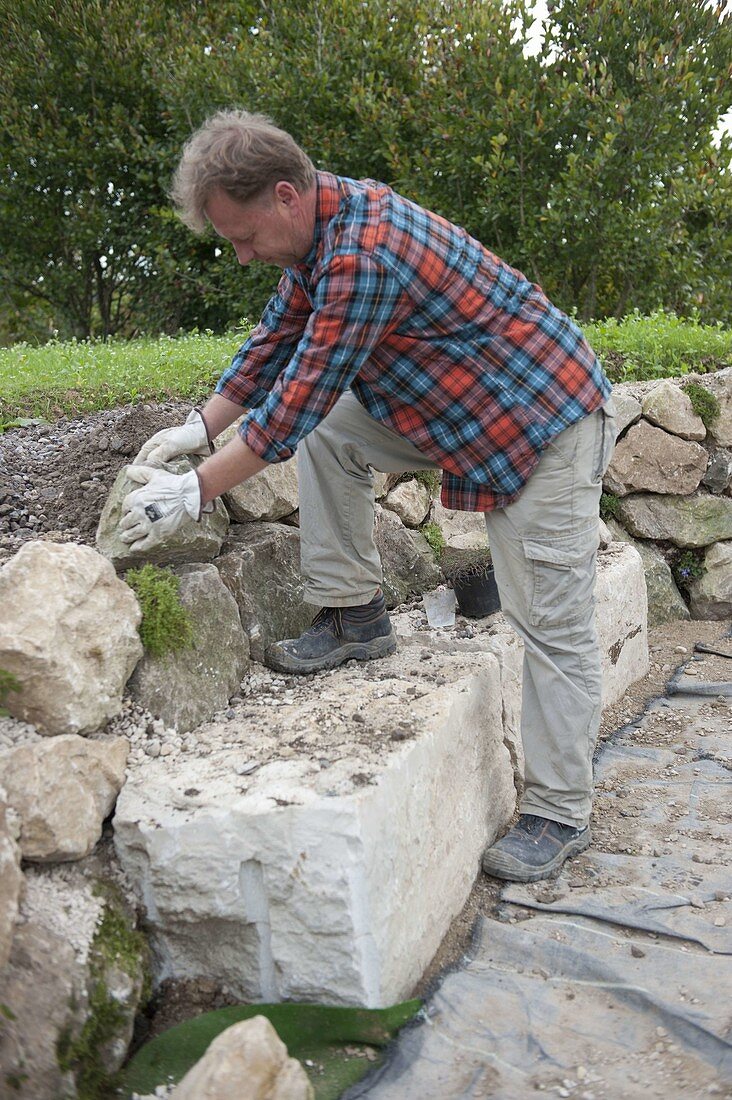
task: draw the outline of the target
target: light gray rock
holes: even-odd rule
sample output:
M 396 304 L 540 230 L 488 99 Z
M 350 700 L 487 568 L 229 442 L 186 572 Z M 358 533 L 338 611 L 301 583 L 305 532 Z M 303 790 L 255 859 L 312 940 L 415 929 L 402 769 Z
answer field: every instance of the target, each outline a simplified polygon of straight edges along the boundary
M 693 619 L 714 620 L 726 619 L 732 616 L 732 541 L 720 541 L 707 550 L 704 563 L 706 571 L 703 576 L 693 581 L 689 589 L 691 611 Z
M 9 819 L 6 793 L 0 786 L 0 972 L 8 961 L 23 887 L 23 876 L 20 865 L 21 855 L 17 842 L 16 829 Z
M 146 709 L 180 732 L 187 732 L 211 717 L 226 705 L 230 697 L 239 687 L 241 680 L 249 665 L 249 640 L 242 627 L 236 601 L 222 581 L 214 564 L 190 564 L 175 567 L 174 571 L 180 580 L 180 600 L 192 623 L 193 635 L 191 647 L 157 657 L 146 654 L 138 664 L 128 684 L 129 693 Z
M 699 492 L 689 496 L 636 494 L 619 500 L 618 517 L 625 528 L 632 534 L 641 538 L 655 540 L 668 540 L 681 547 L 697 547 L 706 546 L 718 541 L 732 538 L 732 499 Z
M 621 542 L 613 542 L 597 556 L 597 580 L 595 588 L 596 620 L 602 667 L 602 705 L 607 706 L 621 698 L 630 685 L 645 675 L 649 666 L 647 630 L 648 613 L 647 596 L 642 560 L 634 548 Z
M 690 494 L 697 488 L 707 468 L 707 451 L 698 444 L 688 441 L 641 420 L 631 428 L 615 447 L 612 459 L 603 480 L 605 489 L 620 497 L 632 492 L 645 491 L 662 494 Z
M 137 631 L 141 616 L 136 598 L 128 586 L 118 579 L 111 564 L 93 549 L 71 543 L 33 542 L 27 543 L 0 571 L 0 666 L 18 677 L 22 689 L 9 694 L 6 706 L 15 717 L 33 723 L 45 734 L 86 733 L 99 728 L 121 710 L 123 688 L 143 650 Z
M 110 813 L 124 780 L 129 744 L 125 738 L 91 740 L 74 735 L 63 735 L 17 747 L 0 755 L 0 782 L 6 791 L 8 804 L 20 821 L 19 845 L 24 859 L 39 862 L 60 862 L 80 859 L 91 851 L 101 836 L 103 822 Z
M 475 549 L 488 547 L 488 537 L 483 513 L 451 510 L 445 508 L 439 500 L 435 500 L 432 505 L 430 520 L 437 524 L 442 532 L 447 547 L 458 549 Z
M 630 425 L 640 420 L 642 413 L 642 406 L 640 401 L 631 394 L 624 391 L 621 387 L 615 386 L 612 394 L 616 412 L 616 423 L 618 436 Z
M 233 1025 L 222 1032 L 211 1042 L 204 1055 L 185 1076 L 171 1094 L 170 1100 L 313 1100 L 314 1092 L 304 1069 L 296 1059 L 289 1057 L 287 1049 L 268 1019 L 263 1016 L 256 1016 Z
M 719 371 L 698 377 L 696 381 L 716 396 L 720 404 L 720 414 L 711 424 L 709 431 L 709 437 L 711 441 L 722 447 L 732 447 L 732 366 Z
M 444 578 L 431 549 L 423 535 L 406 527 L 395 513 L 377 504 L 374 534 L 376 545 L 381 557 L 383 572 L 383 590 L 387 608 L 393 608 L 404 602 L 410 595 L 419 594 L 437 586 Z
M 732 479 L 732 452 L 727 449 L 721 449 L 710 452 L 708 467 L 700 483 L 712 493 L 719 494 L 724 493 L 730 486 Z
M 213 513 L 203 513 L 200 523 L 187 516 L 179 529 L 144 551 L 134 551 L 120 537 L 119 528 L 125 496 L 141 487 L 126 477 L 126 466 L 117 476 L 101 514 L 96 534 L 96 543 L 99 550 L 119 570 L 149 563 L 164 565 L 210 561 L 219 553 L 229 527 L 229 517 L 223 502 L 217 498 Z M 163 465 L 159 468 L 181 475 L 194 467 L 186 457 Z
M 240 523 L 258 520 L 265 521 L 277 521 L 293 513 L 298 507 L 298 485 L 297 456 L 285 462 L 271 464 L 224 495 L 223 500 L 233 521 Z M 217 452 L 235 437 L 242 419 L 240 418 L 216 438 L 215 447 Z
M 631 537 L 617 521 L 610 519 L 607 524 L 616 540 L 626 542 L 635 548 L 642 560 L 647 594 L 649 628 L 671 621 L 691 619 L 690 612 L 674 580 L 671 569 L 663 556 L 652 543 L 639 541 Z
M 265 649 L 271 642 L 299 636 L 310 624 L 315 613 L 313 605 L 303 603 L 303 587 L 300 572 L 300 535 L 298 529 L 287 525 L 261 522 L 233 526 L 220 556 L 215 563 L 223 582 L 236 601 L 243 629 L 249 640 L 252 660 L 262 661 Z
M 413 528 L 419 527 L 424 521 L 429 511 L 431 499 L 429 489 L 417 479 L 401 482 L 389 492 L 384 501 L 384 507 L 396 513 L 405 526 Z
M 679 384 L 668 380 L 662 380 L 643 398 L 642 407 L 644 417 L 655 425 L 687 440 L 703 440 L 706 436 L 706 429 L 700 417 L 694 412 L 691 401 Z

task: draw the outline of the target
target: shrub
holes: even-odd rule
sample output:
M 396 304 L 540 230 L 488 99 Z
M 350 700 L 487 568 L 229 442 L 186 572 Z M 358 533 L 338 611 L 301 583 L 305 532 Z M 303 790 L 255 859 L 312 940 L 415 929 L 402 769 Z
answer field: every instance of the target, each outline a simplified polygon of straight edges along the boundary
M 179 578 L 169 569 L 147 564 L 141 568 L 129 570 L 126 575 L 126 581 L 136 594 L 142 611 L 142 619 L 139 631 L 146 652 L 156 657 L 190 647 L 193 639 L 192 623 L 181 603 L 179 594 L 180 584 Z

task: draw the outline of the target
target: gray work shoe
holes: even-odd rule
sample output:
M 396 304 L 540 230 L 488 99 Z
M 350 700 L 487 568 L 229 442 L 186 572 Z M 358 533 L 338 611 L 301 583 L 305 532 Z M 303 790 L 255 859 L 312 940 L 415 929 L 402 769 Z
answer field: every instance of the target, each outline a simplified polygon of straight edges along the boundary
M 503 837 L 484 851 L 482 863 L 483 869 L 487 874 L 503 879 L 520 882 L 532 882 L 547 878 L 559 871 L 566 859 L 585 850 L 592 843 L 589 825 L 581 829 L 531 814 L 522 814 L 514 827 Z
M 351 659 L 367 660 L 386 656 L 396 651 L 396 637 L 386 610 L 383 595 L 380 590 L 369 604 L 345 608 L 324 607 L 316 616 L 311 625 L 299 638 L 280 641 L 267 647 L 264 658 L 265 664 L 271 668 L 287 674 L 307 673 L 334 668 Z

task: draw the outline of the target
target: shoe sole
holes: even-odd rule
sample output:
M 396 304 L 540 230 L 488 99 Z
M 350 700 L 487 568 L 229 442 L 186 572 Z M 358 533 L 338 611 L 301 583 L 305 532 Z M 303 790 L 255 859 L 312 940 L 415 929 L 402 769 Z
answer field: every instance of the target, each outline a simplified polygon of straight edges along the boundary
M 393 654 L 397 648 L 396 636 L 392 630 L 389 635 L 376 638 L 368 642 L 359 642 L 345 643 L 329 654 L 323 657 L 304 659 L 298 659 L 278 651 L 273 647 L 265 652 L 264 663 L 274 670 L 289 674 L 303 674 L 335 668 L 350 660 L 358 660 L 363 661 L 381 658 Z
M 582 852 L 590 846 L 592 839 L 589 826 L 587 832 L 568 844 L 558 852 L 554 859 L 540 867 L 535 867 L 523 863 L 514 857 L 500 851 L 486 853 L 481 864 L 485 873 L 494 877 L 517 882 L 530 883 L 550 877 L 559 871 L 567 859 Z

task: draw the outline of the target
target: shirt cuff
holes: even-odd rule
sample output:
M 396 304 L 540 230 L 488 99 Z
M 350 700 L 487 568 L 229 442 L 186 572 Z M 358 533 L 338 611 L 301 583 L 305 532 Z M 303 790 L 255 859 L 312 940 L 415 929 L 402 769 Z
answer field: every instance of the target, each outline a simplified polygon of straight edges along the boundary
M 241 437 L 250 449 L 259 457 L 270 464 L 285 461 L 293 456 L 296 448 L 286 446 L 274 439 L 254 420 L 247 417 L 240 426 L 238 430 Z

